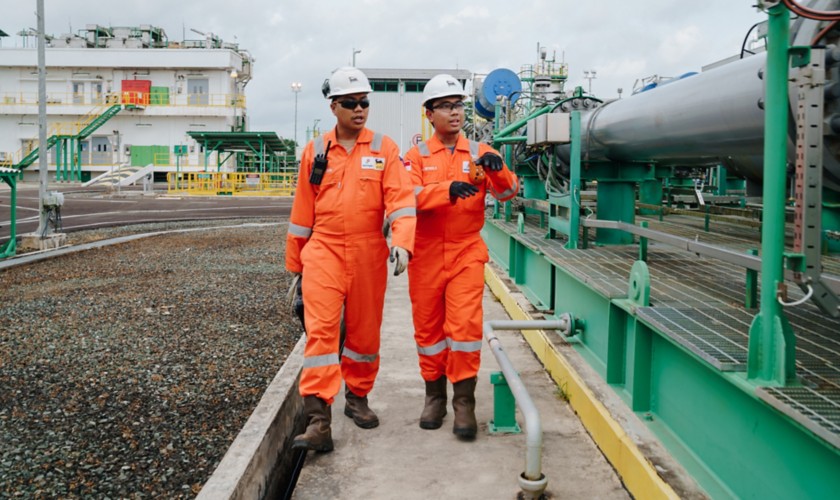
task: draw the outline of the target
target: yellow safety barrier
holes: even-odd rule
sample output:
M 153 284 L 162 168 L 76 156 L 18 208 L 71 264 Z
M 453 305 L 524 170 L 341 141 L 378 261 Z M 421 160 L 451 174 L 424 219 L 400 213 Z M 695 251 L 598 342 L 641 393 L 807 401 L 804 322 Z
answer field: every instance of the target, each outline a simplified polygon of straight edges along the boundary
M 241 196 L 292 196 L 297 182 L 297 174 L 293 172 L 276 173 L 218 172 L 169 172 L 167 176 L 167 191 L 171 194 L 177 194 L 213 196 L 218 195 Z

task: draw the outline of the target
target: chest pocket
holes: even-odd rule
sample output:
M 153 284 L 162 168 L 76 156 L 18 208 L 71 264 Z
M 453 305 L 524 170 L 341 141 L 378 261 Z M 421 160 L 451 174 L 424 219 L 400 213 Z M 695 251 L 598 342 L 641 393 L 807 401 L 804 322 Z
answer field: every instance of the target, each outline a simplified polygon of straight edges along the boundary
M 379 154 L 381 149 L 383 136 L 379 133 L 375 133 L 372 142 L 371 140 L 370 155 L 362 156 L 360 165 L 353 168 L 360 168 L 359 172 L 358 185 L 355 198 L 357 207 L 361 211 L 380 211 L 384 210 L 383 194 L 382 182 L 386 161 L 385 157 Z
M 381 157 L 369 157 L 362 158 L 363 166 L 366 161 L 378 160 L 381 164 L 382 170 L 378 170 L 373 168 L 362 168 L 359 174 L 359 185 L 356 191 L 356 206 L 365 211 L 372 210 L 378 211 L 385 209 L 384 198 L 382 191 L 382 177 L 384 173 L 385 163 L 385 158 Z

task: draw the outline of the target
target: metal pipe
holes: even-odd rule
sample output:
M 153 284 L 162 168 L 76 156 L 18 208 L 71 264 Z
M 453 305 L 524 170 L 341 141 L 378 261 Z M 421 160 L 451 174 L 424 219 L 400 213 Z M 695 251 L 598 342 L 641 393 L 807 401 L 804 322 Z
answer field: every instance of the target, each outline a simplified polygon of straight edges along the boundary
M 526 444 L 526 456 L 525 471 L 519 476 L 519 484 L 526 498 L 539 498 L 547 486 L 547 479 L 541 471 L 542 433 L 540 415 L 535 405 L 517 372 L 508 358 L 495 334 L 495 330 L 523 330 L 546 329 L 562 330 L 566 328 L 566 323 L 559 320 L 490 320 L 484 322 L 483 333 L 504 375 L 525 420 Z
M 692 76 L 667 81 L 652 89 L 635 93 L 627 98 L 612 101 L 593 110 L 585 110 L 582 119 L 583 160 L 622 162 L 654 161 L 661 165 L 723 165 L 730 172 L 743 176 L 760 186 L 764 176 L 764 135 L 766 99 L 765 88 L 767 53 L 760 53 L 710 68 Z M 834 191 L 840 191 L 840 135 L 825 135 L 825 145 L 823 186 Z M 807 45 L 821 26 L 817 21 L 799 19 L 788 26 L 793 45 Z M 568 164 L 569 146 L 557 146 L 557 154 Z M 823 9 L 831 9 L 838 5 L 838 0 L 814 2 Z M 788 129 L 779 144 L 793 144 L 792 129 Z M 835 89 L 836 81 L 829 81 L 829 97 L 840 96 L 840 89 Z M 840 60 L 840 51 L 831 51 L 829 61 Z M 788 147 L 787 161 L 794 162 L 794 148 Z M 795 104 L 797 97 L 794 87 L 786 88 Z M 832 121 L 833 108 L 829 108 L 826 119 Z

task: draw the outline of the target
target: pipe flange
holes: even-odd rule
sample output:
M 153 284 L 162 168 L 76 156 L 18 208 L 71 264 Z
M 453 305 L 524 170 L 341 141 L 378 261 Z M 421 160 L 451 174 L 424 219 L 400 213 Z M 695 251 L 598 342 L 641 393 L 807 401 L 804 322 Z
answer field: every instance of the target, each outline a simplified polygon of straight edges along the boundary
M 558 320 L 560 323 L 560 328 L 558 328 L 558 332 L 563 336 L 567 338 L 575 335 L 575 323 L 574 319 L 570 313 L 566 312 L 559 315 Z
M 523 472 L 518 479 L 520 488 L 522 494 L 518 496 L 518 498 L 525 499 L 539 499 L 544 492 L 547 486 L 547 479 L 545 475 L 541 473 L 539 479 L 535 480 L 526 479 Z

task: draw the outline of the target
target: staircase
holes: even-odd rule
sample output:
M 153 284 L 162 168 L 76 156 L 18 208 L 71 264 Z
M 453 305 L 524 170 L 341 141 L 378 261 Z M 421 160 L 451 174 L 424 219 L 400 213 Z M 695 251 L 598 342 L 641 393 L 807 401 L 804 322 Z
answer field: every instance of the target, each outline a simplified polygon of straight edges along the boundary
M 80 141 L 85 139 L 123 109 L 123 105 L 106 103 L 93 109 L 79 120 L 75 122 L 53 124 L 48 132 L 47 145 L 47 151 L 61 139 L 73 139 Z M 24 155 L 22 148 L 0 163 L 0 167 L 4 166 L 21 170 L 31 166 L 39 156 L 39 148 L 36 147 Z M 13 160 L 18 157 L 22 158 L 17 163 Z

